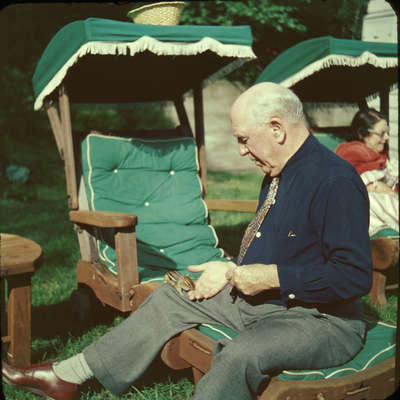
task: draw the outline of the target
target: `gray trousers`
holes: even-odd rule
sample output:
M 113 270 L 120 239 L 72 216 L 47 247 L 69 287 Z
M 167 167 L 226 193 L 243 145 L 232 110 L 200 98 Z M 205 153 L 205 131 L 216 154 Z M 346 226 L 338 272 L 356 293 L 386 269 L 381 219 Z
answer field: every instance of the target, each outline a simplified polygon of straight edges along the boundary
M 321 313 L 314 308 L 295 307 L 288 309 L 282 306 L 267 304 L 251 304 L 239 297 L 232 303 L 229 286 L 211 299 L 199 301 L 191 301 L 185 296 L 181 296 L 170 285 L 164 284 L 154 292 L 139 308 L 120 324 L 84 350 L 84 356 L 95 376 L 103 386 L 117 395 L 121 394 L 137 379 L 142 375 L 168 340 L 184 330 L 194 327 L 202 323 L 219 323 L 240 332 L 233 340 L 223 339 L 217 343 L 211 369 L 198 383 L 193 400 L 252 399 L 261 386 L 268 384 L 270 374 L 275 374 L 284 369 L 312 369 L 328 367 L 343 364 L 352 358 L 362 347 L 366 324 L 360 320 L 344 319 Z

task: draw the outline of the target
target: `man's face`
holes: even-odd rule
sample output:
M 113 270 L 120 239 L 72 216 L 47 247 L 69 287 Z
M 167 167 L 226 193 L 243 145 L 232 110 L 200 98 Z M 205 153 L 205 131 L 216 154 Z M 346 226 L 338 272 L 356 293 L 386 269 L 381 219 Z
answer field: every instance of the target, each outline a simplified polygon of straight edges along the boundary
M 239 153 L 242 156 L 247 156 L 266 174 L 268 174 L 273 177 L 279 175 L 282 169 L 278 156 L 279 150 L 273 127 L 267 124 L 261 127 L 250 124 L 245 116 L 237 115 L 232 114 L 232 127 L 234 136 L 237 138 Z
M 380 154 L 384 150 L 384 146 L 389 139 L 389 130 L 387 122 L 385 120 L 381 119 L 373 125 L 368 136 L 364 137 L 363 140 L 366 145 Z

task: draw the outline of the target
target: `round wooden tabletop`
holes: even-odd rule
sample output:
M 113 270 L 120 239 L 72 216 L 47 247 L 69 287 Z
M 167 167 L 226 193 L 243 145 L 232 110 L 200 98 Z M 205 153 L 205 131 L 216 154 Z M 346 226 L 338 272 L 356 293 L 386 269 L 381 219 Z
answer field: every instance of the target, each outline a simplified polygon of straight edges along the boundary
M 41 260 L 42 250 L 38 244 L 31 240 L 17 235 L 1 233 L 0 236 L 0 276 L 5 277 L 18 274 L 33 272 L 35 271 L 35 265 Z

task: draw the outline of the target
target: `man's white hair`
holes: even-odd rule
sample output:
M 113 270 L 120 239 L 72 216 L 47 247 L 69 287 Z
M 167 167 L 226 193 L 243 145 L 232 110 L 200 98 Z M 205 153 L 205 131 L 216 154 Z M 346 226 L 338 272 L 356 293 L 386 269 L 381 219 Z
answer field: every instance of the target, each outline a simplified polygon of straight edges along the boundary
M 264 125 L 271 117 L 276 116 L 284 119 L 291 123 L 296 123 L 305 120 L 302 103 L 295 93 L 291 90 L 285 87 L 279 85 L 275 85 L 270 90 L 257 90 L 255 95 L 253 94 L 249 100 L 248 107 L 248 113 L 249 121 L 258 126 Z

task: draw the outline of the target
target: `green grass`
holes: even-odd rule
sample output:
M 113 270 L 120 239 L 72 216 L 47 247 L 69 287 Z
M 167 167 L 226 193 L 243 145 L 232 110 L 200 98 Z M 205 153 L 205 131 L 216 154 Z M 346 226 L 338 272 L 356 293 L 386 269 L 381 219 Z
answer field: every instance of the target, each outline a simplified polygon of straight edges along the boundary
M 12 154 L 8 155 L 10 163 L 17 163 L 28 166 L 32 171 L 29 181 L 24 185 L 11 184 L 4 178 L 4 170 L 0 171 L 0 188 L 1 232 L 13 233 L 27 237 L 39 243 L 43 249 L 43 262 L 32 278 L 32 362 L 37 363 L 45 360 L 62 359 L 76 354 L 125 318 L 109 309 L 105 309 L 99 322 L 84 332 L 75 329 L 69 303 L 70 294 L 76 287 L 76 263 L 79 257 L 78 245 L 72 224 L 68 222 L 67 200 L 63 167 L 59 159 L 54 144 L 39 137 L 38 144 L 42 149 L 42 154 L 34 156 L 22 142 L 24 150 L 17 162 Z M 172 371 L 162 364 L 160 360 L 156 360 L 146 375 L 136 382 L 122 399 L 155 399 L 166 400 L 190 398 L 193 388 L 190 370 Z M 257 199 L 262 176 L 252 173 L 232 174 L 225 172 L 209 172 L 209 198 Z M 250 213 L 209 212 L 212 222 L 221 240 L 220 245 L 231 254 L 237 254 L 243 232 L 251 218 Z M 386 307 L 382 309 L 370 307 L 367 295 L 364 299 L 366 312 L 370 315 L 392 323 L 396 323 L 397 297 L 392 294 Z M 117 399 L 93 380 L 84 386 L 81 399 Z M 6 399 L 25 400 L 34 400 L 35 396 L 5 385 L 4 392 Z M 9 152 L 13 142 L 10 138 L 6 147 Z

